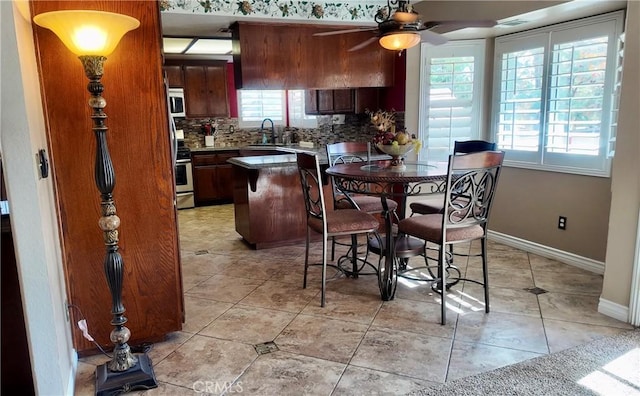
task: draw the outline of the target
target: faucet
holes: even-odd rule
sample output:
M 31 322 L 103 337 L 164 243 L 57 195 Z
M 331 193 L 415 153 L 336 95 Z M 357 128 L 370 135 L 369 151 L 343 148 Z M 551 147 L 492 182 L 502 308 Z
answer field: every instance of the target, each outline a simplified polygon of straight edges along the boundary
M 275 144 L 276 142 L 276 136 L 274 124 L 273 120 L 269 118 L 265 118 L 262 122 L 260 130 L 261 130 L 263 138 L 263 143 L 266 143 L 266 136 L 264 132 L 264 125 L 267 121 L 271 123 L 271 143 Z

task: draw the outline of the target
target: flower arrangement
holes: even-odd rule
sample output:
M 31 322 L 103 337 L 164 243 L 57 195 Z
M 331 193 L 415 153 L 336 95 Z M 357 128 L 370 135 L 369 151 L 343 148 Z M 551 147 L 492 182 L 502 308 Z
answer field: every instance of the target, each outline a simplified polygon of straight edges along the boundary
M 414 136 L 403 130 L 396 130 L 395 111 L 382 111 L 384 110 L 371 111 L 367 110 L 366 113 L 370 118 L 371 123 L 374 125 L 377 131 L 372 140 L 376 146 L 383 145 L 403 146 L 410 144 L 414 146 L 419 145 L 419 141 Z

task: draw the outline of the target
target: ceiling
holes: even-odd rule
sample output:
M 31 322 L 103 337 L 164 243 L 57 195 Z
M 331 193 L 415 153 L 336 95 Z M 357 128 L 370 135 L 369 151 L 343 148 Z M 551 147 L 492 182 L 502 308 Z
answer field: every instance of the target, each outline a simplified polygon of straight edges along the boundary
M 499 22 L 494 28 L 471 28 L 449 31 L 437 27 L 433 30 L 442 33 L 449 39 L 465 39 L 493 37 L 555 23 L 625 8 L 627 1 L 611 0 L 588 0 L 556 1 L 543 0 L 531 1 L 508 1 L 462 0 L 448 1 L 426 0 L 412 3 L 413 7 L 422 17 L 423 21 L 434 21 L 482 19 L 491 19 Z M 224 16 L 202 13 L 182 13 L 163 11 L 161 15 L 163 36 L 200 37 L 212 37 L 231 38 L 227 28 L 235 21 L 246 21 L 284 23 L 291 23 L 291 19 L 279 18 L 259 18 L 240 15 L 230 15 Z M 375 26 L 375 21 L 363 22 L 359 21 L 349 22 L 325 22 L 321 20 L 303 21 L 296 20 L 295 23 L 306 23 L 357 26 Z M 224 56 L 213 58 L 230 59 Z M 375 4 L 381 4 L 378 0 Z

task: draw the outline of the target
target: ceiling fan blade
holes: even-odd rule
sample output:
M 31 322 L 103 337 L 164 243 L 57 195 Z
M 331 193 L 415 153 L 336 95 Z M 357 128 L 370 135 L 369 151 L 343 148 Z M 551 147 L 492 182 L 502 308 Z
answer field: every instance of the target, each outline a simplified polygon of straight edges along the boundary
M 348 52 L 356 51 L 361 49 L 369 45 L 378 39 L 378 37 L 374 36 L 355 46 L 349 49 Z
M 340 34 L 353 33 L 369 31 L 372 31 L 377 29 L 377 27 L 362 27 L 364 28 L 353 29 L 341 30 L 322 32 L 314 33 L 313 36 L 327 36 Z
M 459 29 L 475 27 L 476 28 L 489 28 L 495 26 L 498 22 L 494 20 L 449 20 L 447 21 L 428 21 L 423 24 L 425 29 L 431 29 L 435 27 L 444 26 L 452 30 Z
M 429 31 L 430 30 L 424 30 L 419 32 L 421 36 L 421 41 L 429 43 L 433 45 L 440 45 L 445 43 L 449 41 L 448 40 L 447 38 L 437 33 Z

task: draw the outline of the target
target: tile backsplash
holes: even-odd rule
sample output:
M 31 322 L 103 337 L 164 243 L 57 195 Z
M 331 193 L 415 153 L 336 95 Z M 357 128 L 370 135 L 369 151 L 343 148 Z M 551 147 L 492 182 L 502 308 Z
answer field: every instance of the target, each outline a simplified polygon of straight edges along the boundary
M 289 142 L 309 141 L 320 147 L 330 143 L 346 141 L 368 141 L 373 137 L 376 131 L 366 114 L 346 114 L 343 124 L 332 124 L 332 116 L 318 116 L 318 127 L 313 129 L 297 128 L 276 128 L 280 134 L 278 143 Z M 237 118 L 227 118 L 217 117 L 202 119 L 191 119 L 179 118 L 175 119 L 176 128 L 184 130 L 185 140 L 185 145 L 190 148 L 197 148 L 204 147 L 204 124 L 209 123 L 218 123 L 218 128 L 215 137 L 215 147 L 236 147 L 262 142 L 262 133 L 260 128 L 244 129 L 239 128 Z M 404 113 L 396 113 L 396 121 L 398 128 L 402 128 L 404 124 Z

